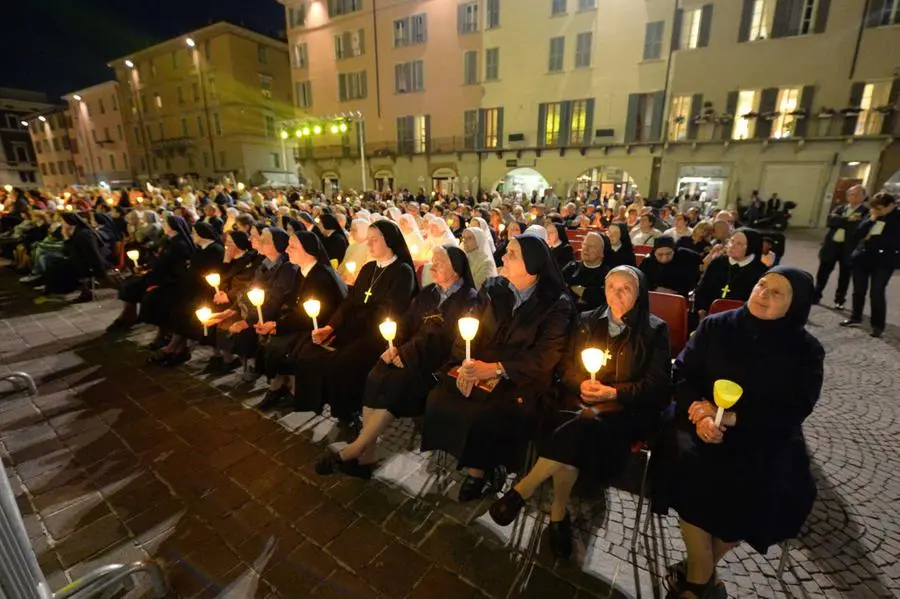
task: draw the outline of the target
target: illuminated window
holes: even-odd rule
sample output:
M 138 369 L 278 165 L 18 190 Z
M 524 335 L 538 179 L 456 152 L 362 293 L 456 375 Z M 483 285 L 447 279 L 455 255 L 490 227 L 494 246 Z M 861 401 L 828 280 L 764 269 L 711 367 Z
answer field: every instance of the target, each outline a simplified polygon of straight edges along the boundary
M 546 105 L 544 124 L 544 133 L 543 146 L 555 146 L 559 144 L 559 139 L 561 119 L 562 103 L 552 103 Z
M 306 68 L 308 65 L 308 55 L 307 44 L 305 43 L 295 43 L 292 47 L 292 63 L 295 68 Z
M 162 99 L 160 94 L 158 93 L 154 93 L 154 104 L 157 109 L 161 109 L 162 107 Z
M 693 49 L 699 47 L 699 39 L 702 17 L 702 8 L 684 11 L 683 16 L 681 38 L 681 49 Z
M 570 144 L 577 145 L 584 143 L 586 136 L 588 123 L 587 120 L 588 100 L 577 100 L 571 102 L 571 120 L 569 140 Z
M 675 141 L 686 139 L 690 116 L 690 112 L 692 101 L 692 96 L 687 95 L 677 96 L 672 99 L 672 105 L 670 115 L 669 129 L 668 136 L 670 140 Z
M 484 120 L 484 148 L 497 148 L 499 144 L 499 116 L 501 108 L 493 108 L 491 109 L 486 109 L 482 112 Z
M 891 82 L 886 82 L 865 84 L 859 107 L 861 111 L 858 118 L 854 135 L 876 135 L 880 134 L 883 126 L 884 114 L 874 109 L 890 104 L 890 96 Z
M 784 88 L 779 91 L 776 110 L 779 114 L 774 121 L 770 137 L 777 138 L 789 137 L 793 135 L 795 126 L 797 121 L 796 115 L 790 114 L 799 109 L 801 88 Z
M 752 41 L 760 39 L 765 39 L 769 37 L 769 32 L 771 13 L 767 0 L 754 0 L 751 17 L 751 22 L 749 34 L 749 40 Z
M 755 131 L 756 118 L 743 118 L 743 115 L 756 112 L 758 101 L 758 94 L 756 90 L 741 90 L 738 95 L 738 100 L 734 120 L 732 139 L 739 140 L 751 138 Z
M 335 46 L 335 55 L 336 59 L 343 59 L 361 56 L 364 52 L 364 30 L 360 29 L 359 30 L 347 32 L 335 36 L 334 40 Z

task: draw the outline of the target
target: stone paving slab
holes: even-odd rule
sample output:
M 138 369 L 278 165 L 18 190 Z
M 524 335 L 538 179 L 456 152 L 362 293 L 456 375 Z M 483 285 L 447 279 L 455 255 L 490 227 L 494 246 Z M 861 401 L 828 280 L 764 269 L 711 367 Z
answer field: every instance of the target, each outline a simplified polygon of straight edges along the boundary
M 411 422 L 401 421 L 386 434 L 377 481 L 317 477 L 311 469 L 315 459 L 338 436 L 332 419 L 302 413 L 267 419 L 252 408 L 262 394 L 262 381 L 247 386 L 235 375 L 215 380 L 201 374 L 203 353 L 183 367 L 169 372 L 146 365 L 145 331 L 117 340 L 100 336 L 118 308 L 108 292 L 102 301 L 76 306 L 48 303 L 40 305 L 9 276 L 0 277 L 0 373 L 23 369 L 35 376 L 40 392 L 35 398 L 21 398 L 0 386 L 0 451 L 42 568 L 55 589 L 99 564 L 153 558 L 159 561 L 178 597 L 505 597 L 521 571 L 513 548 L 542 533 L 545 522 L 533 513 L 502 530 L 484 514 L 489 503 L 462 506 L 452 500 L 459 477 L 439 480 L 435 457 L 416 451 L 417 433 Z M 816 307 L 809 326 L 827 348 L 825 393 L 805 429 L 818 481 L 819 499 L 803 533 L 791 550 L 792 566 L 784 578 L 790 596 L 900 597 L 900 543 L 898 463 L 900 338 L 893 324 L 882 341 L 836 326 L 842 315 Z M 600 497 L 573 506 L 581 534 L 573 563 L 555 563 L 543 543 L 521 593 L 525 597 L 601 597 L 637 594 L 629 550 L 637 499 L 626 491 L 610 489 Z M 763 557 L 742 546 L 729 556 L 720 574 L 734 597 L 775 597 L 785 595 L 775 576 L 780 550 Z M 816 235 L 802 233 L 789 240 L 787 261 L 814 270 Z M 664 544 L 669 562 L 684 555 L 673 518 L 664 520 Z M 646 558 L 640 557 L 638 579 L 645 593 L 650 589 Z M 412 497 L 424 487 L 429 491 L 422 503 Z M 889 319 L 896 321 L 896 299 Z

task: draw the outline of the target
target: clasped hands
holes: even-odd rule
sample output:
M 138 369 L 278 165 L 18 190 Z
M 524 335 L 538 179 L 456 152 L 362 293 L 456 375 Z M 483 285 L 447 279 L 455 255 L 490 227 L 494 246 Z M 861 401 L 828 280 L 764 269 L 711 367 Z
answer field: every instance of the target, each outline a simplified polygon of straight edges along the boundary
M 617 392 L 615 388 L 605 385 L 599 381 L 588 379 L 581 383 L 580 388 L 580 395 L 582 403 L 581 417 L 591 419 L 600 413 L 615 412 L 620 411 L 624 408 L 617 402 Z
M 722 442 L 724 438 L 724 432 L 736 423 L 736 415 L 732 412 L 726 411 L 720 425 L 716 427 L 715 420 L 717 412 L 717 407 L 707 400 L 700 400 L 692 403 L 688 410 L 688 417 L 691 423 L 695 425 L 697 436 L 706 443 L 714 444 L 718 444 Z
M 469 397 L 476 383 L 483 380 L 487 380 L 495 377 L 497 368 L 496 363 L 489 363 L 478 360 L 466 360 L 459 366 L 456 384 L 457 388 L 465 397 Z
M 386 364 L 391 364 L 398 368 L 403 368 L 405 367 L 399 354 L 399 349 L 395 346 L 389 348 L 381 354 L 381 360 Z

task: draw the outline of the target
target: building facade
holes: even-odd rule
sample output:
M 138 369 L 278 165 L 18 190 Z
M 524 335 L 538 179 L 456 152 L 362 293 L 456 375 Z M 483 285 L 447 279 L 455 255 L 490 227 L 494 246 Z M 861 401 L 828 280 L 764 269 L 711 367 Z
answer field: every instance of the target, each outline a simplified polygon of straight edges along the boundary
M 874 189 L 899 167 L 897 103 L 900 92 L 900 0 L 648 0 L 641 2 L 603 3 L 596 0 L 539 0 L 525 10 L 514 0 L 431 2 L 422 0 L 374 6 L 370 0 L 279 0 L 285 7 L 297 107 L 312 120 L 362 112 L 367 163 L 361 168 L 357 134 L 288 137 L 312 186 L 363 187 L 367 187 L 485 189 L 600 188 L 604 194 L 635 188 L 644 193 L 690 191 L 732 205 L 755 189 L 798 203 L 793 222 L 801 226 L 819 223 L 835 198 L 856 181 Z
M 292 154 L 285 151 L 278 132 L 278 123 L 294 118 L 287 44 L 228 23 L 220 22 L 110 62 L 118 84 L 124 131 L 134 178 L 173 181 L 180 179 L 216 179 L 227 176 L 243 180 L 269 178 L 295 171 Z
M 52 192 L 57 192 L 70 185 L 79 181 L 76 165 L 72 129 L 72 120 L 67 107 L 63 105 L 29 115 L 27 120 L 29 133 L 35 150 L 42 180 L 42 187 Z
M 67 102 L 71 125 L 72 144 L 73 157 L 79 182 L 93 184 L 104 182 L 114 186 L 118 184 L 130 184 L 133 180 L 133 160 L 125 135 L 125 125 L 120 107 L 119 85 L 117 81 L 108 81 L 67 94 L 62 97 Z
M 0 185 L 10 185 L 28 189 L 40 187 L 42 181 L 38 165 L 38 159 L 28 129 L 27 118 L 36 112 L 54 108 L 44 93 L 8 88 L 0 88 Z

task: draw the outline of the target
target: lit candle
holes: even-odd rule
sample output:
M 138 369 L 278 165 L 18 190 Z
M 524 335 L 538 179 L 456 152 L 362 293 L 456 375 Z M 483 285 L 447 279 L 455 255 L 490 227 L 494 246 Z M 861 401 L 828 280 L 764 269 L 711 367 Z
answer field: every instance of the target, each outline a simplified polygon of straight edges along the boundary
M 320 301 L 314 299 L 310 299 L 303 303 L 304 310 L 307 314 L 313 321 L 313 326 L 314 330 L 318 329 L 317 317 L 320 313 L 321 307 Z
M 133 249 L 126 252 L 127 257 L 133 261 L 136 269 L 138 268 L 138 262 L 140 254 L 139 250 Z
M 596 380 L 596 375 L 605 365 L 611 356 L 608 351 L 601 350 L 597 348 L 586 348 L 581 352 L 582 361 L 586 370 L 590 373 L 592 382 Z
M 67 204 L 65 207 L 65 210 L 70 212 L 73 211 L 74 208 L 73 207 L 71 204 Z
M 241 182 L 238 182 L 237 185 L 237 189 L 239 192 L 243 192 L 245 188 L 245 184 Z
M 389 343 L 389 348 L 393 348 L 393 340 L 395 339 L 397 331 L 397 323 L 389 318 L 379 325 L 379 329 L 382 335 Z
M 466 361 L 471 360 L 471 342 L 477 334 L 479 326 L 479 321 L 473 317 L 464 317 L 458 320 L 458 327 L 461 335 L 466 343 Z
M 183 198 L 179 196 L 180 197 L 176 197 L 176 201 L 177 203 L 181 203 L 183 202 Z
M 220 292 L 219 291 L 219 286 L 221 282 L 221 276 L 217 273 L 211 273 L 206 275 L 205 279 L 207 283 L 215 289 L 216 293 Z
M 351 274 L 355 274 L 357 266 L 355 261 L 348 261 L 345 266 L 346 266 L 346 270 Z
M 14 189 L 12 185 L 8 184 L 6 184 L 5 186 L 4 184 L 4 189 L 7 193 L 11 193 L 13 190 Z
M 202 307 L 195 311 L 196 316 L 200 321 L 203 326 L 203 332 L 204 336 L 207 336 L 208 332 L 207 324 L 212 314 L 212 310 L 207 307 Z
M 418 253 L 419 249 L 417 245 L 413 245 L 409 247 L 410 254 L 414 259 Z
M 742 387 L 735 382 L 725 379 L 715 380 L 713 393 L 715 403 L 718 407 L 715 422 L 716 427 L 720 426 L 725 410 L 730 409 L 741 397 L 743 393 Z
M 501 234 L 506 228 L 506 225 L 503 223 L 501 223 L 498 228 L 498 230 Z
M 143 202 L 143 197 L 139 196 L 136 199 L 137 203 L 140 204 Z
M 263 289 L 255 288 L 247 292 L 247 296 L 252 305 L 257 306 L 258 316 L 258 322 L 261 323 L 264 321 L 261 307 L 265 300 L 265 292 Z

